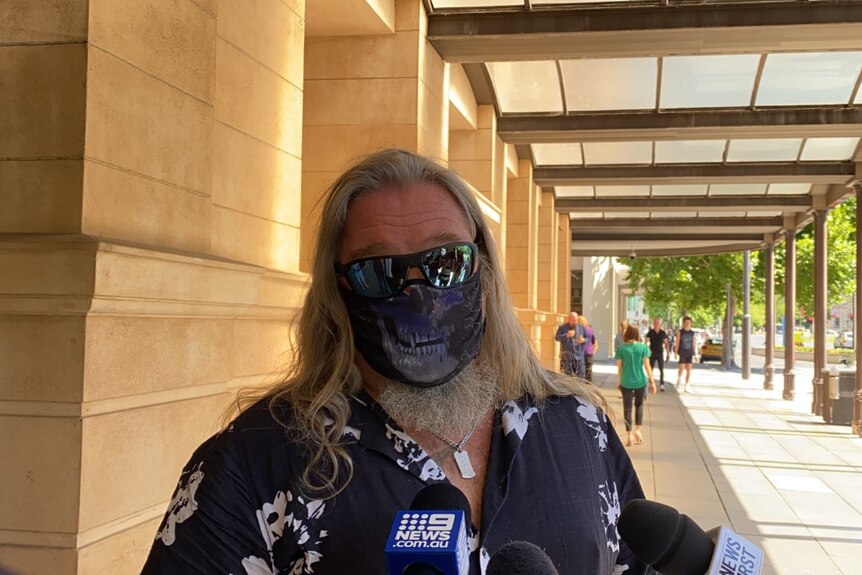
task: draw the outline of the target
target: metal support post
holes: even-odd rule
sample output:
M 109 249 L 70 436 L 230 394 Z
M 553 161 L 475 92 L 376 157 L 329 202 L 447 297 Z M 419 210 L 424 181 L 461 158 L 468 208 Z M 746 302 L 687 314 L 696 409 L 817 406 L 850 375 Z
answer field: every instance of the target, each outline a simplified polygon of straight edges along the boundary
M 774 358 L 775 332 L 776 327 L 775 322 L 775 312 L 774 308 L 775 296 L 775 267 L 774 244 L 770 243 L 766 246 L 765 255 L 766 272 L 765 285 L 765 330 L 766 334 L 765 345 L 764 372 L 764 390 L 773 390 Z
M 817 210 L 814 214 L 814 306 L 813 312 L 814 322 L 814 375 L 812 383 L 814 389 L 823 384 L 822 377 L 822 370 L 828 367 L 826 352 L 826 326 L 828 314 L 827 305 L 827 258 L 828 254 L 827 241 L 827 210 Z M 812 413 L 817 413 L 816 396 L 812 403 Z
M 750 251 L 744 251 L 743 268 L 743 314 L 742 337 L 742 379 L 746 380 L 750 379 L 751 371 L 750 367 L 751 341 L 751 325 L 750 302 L 750 276 L 751 272 Z M 731 342 L 733 341 L 731 336 Z
M 794 337 L 795 323 L 796 291 L 795 287 L 796 279 L 796 263 L 795 228 L 786 231 L 785 240 L 785 321 L 784 332 L 785 358 L 783 400 L 795 400 L 795 347 Z
M 729 370 L 732 365 L 732 343 L 733 333 L 731 304 L 732 306 L 731 283 L 726 283 L 726 311 L 723 343 L 722 347 L 723 351 L 723 364 L 725 370 Z
M 862 220 L 862 183 L 857 182 L 855 186 L 856 194 L 856 285 L 854 319 L 855 332 L 854 336 L 855 358 L 856 371 L 855 376 L 855 390 L 854 394 L 855 404 L 857 408 L 854 412 L 853 428 L 854 432 L 862 436 L 862 346 L 857 339 L 862 332 L 862 318 L 859 313 L 862 308 L 862 228 L 859 224 Z

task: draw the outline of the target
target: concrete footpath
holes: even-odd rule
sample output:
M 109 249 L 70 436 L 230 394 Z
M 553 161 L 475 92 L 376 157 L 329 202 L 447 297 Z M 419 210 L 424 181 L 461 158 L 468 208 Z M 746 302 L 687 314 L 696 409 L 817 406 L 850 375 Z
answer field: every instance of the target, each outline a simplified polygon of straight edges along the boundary
M 765 575 L 862 575 L 862 438 L 852 435 L 849 426 L 827 426 L 821 418 L 811 415 L 810 370 L 803 370 L 796 379 L 797 400 L 790 402 L 781 399 L 782 374 L 775 378 L 776 390 L 762 390 L 763 376 L 758 373 L 745 382 L 738 371 L 725 372 L 718 367 L 697 365 L 692 374 L 692 391 L 679 394 L 672 384 L 646 401 L 642 444 L 628 448 L 648 498 L 672 505 L 695 520 L 705 530 L 723 523 L 762 547 L 766 554 Z M 621 437 L 625 437 L 621 399 L 616 389 L 616 366 L 608 362 L 594 366 L 594 379 L 616 413 L 616 428 Z M 667 382 L 676 381 L 676 362 L 665 373 Z

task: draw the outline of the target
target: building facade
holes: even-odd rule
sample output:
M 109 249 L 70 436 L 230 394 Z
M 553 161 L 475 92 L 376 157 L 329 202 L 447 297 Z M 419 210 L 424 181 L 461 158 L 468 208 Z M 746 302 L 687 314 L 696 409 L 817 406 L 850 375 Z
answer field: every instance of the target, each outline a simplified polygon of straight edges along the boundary
M 130 2 L 118 0 L 14 0 L 3 5 L 0 21 L 0 438 L 0 564 L 25 574 L 138 573 L 183 465 L 197 445 L 218 429 L 239 388 L 272 384 L 289 356 L 290 323 L 302 301 L 313 244 L 317 203 L 336 176 L 360 157 L 382 148 L 397 147 L 427 155 L 461 173 L 477 194 L 501 249 L 518 315 L 548 368 L 556 364 L 553 332 L 568 310 L 570 237 L 568 215 L 556 212 L 554 193 L 543 193 L 532 179 L 532 166 L 497 136 L 494 107 L 477 104 L 461 65 L 444 62 L 427 40 L 427 17 L 421 0 L 153 0 Z

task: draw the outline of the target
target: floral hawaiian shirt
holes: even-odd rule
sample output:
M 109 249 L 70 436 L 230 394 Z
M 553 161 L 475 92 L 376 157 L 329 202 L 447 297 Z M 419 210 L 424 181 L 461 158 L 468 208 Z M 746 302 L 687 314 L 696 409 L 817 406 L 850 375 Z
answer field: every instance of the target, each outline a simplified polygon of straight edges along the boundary
M 384 548 L 396 510 L 408 509 L 414 496 L 428 483 L 449 481 L 438 464 L 365 393 L 351 399 L 351 416 L 342 433 L 354 465 L 354 474 L 344 490 L 329 499 L 304 493 L 300 481 L 308 453 L 275 420 L 265 401 L 256 404 L 197 449 L 183 471 L 144 568 L 142 574 L 319 575 L 385 575 Z M 528 399 L 505 403 L 497 410 L 483 498 L 481 525 L 471 527 L 471 575 L 482 575 L 495 549 L 513 540 L 531 541 L 545 550 L 562 575 L 638 575 L 652 572 L 621 542 L 616 526 L 622 506 L 631 499 L 644 497 L 641 486 L 624 448 L 604 413 L 594 405 L 573 397 L 549 398 L 540 409 Z M 285 408 L 278 418 L 290 417 Z

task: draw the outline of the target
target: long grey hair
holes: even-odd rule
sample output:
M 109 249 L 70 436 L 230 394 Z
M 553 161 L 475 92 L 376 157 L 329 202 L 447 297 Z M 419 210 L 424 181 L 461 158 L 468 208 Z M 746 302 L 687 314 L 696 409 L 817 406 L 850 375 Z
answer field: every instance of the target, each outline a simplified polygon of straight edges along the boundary
M 539 403 L 549 396 L 579 396 L 598 405 L 606 405 L 601 395 L 580 380 L 549 372 L 542 367 L 525 332 L 516 317 L 507 287 L 495 241 L 486 224 L 479 205 L 468 186 L 453 172 L 424 157 L 406 151 L 390 149 L 369 156 L 343 174 L 329 189 L 322 208 L 309 289 L 296 321 L 291 364 L 279 383 L 268 389 L 247 392 L 239 396 L 238 405 L 243 408 L 264 397 L 274 404 L 291 406 L 292 417 L 283 423 L 309 450 L 309 461 L 302 478 L 303 487 L 313 492 L 324 492 L 331 496 L 343 490 L 353 473 L 352 461 L 343 443 L 342 432 L 350 416 L 349 396 L 361 391 L 362 382 L 354 360 L 353 337 L 345 304 L 339 294 L 334 264 L 352 200 L 362 194 L 388 187 L 403 188 L 418 184 L 436 184 L 449 191 L 466 213 L 480 251 L 479 265 L 486 324 L 480 355 L 483 362 L 498 373 L 501 400 L 516 400 L 527 394 Z

